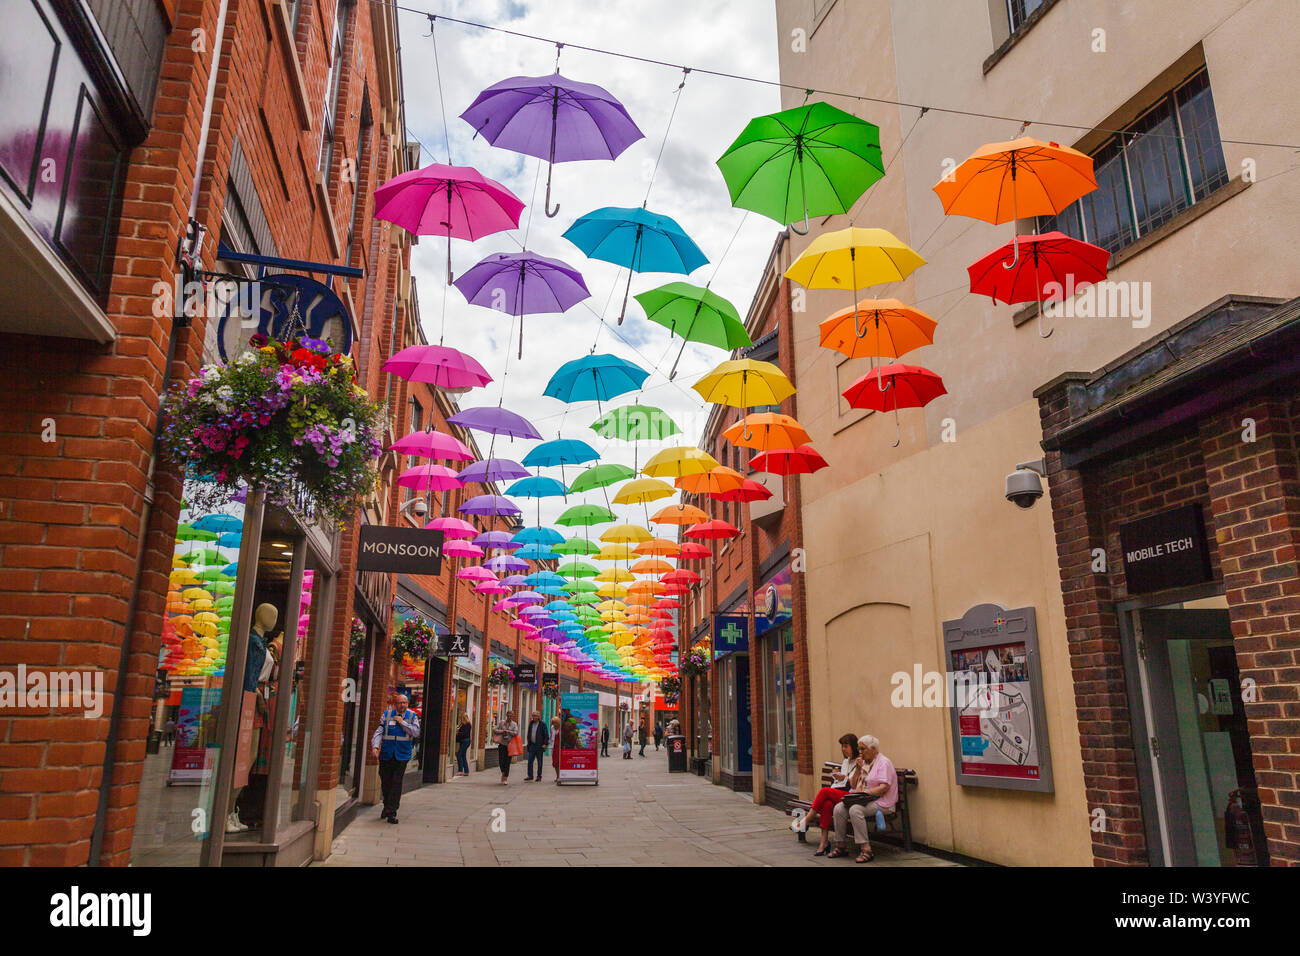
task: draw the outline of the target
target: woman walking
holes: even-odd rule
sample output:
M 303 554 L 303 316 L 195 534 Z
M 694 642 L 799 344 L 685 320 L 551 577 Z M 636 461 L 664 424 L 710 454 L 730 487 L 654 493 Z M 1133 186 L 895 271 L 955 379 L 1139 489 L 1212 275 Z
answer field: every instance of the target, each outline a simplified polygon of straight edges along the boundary
M 468 765 L 466 755 L 470 745 L 472 736 L 472 725 L 466 712 L 462 711 L 459 716 L 455 737 L 456 745 L 456 765 L 457 769 L 456 776 L 468 776 Z
M 631 759 L 632 742 L 633 736 L 632 724 L 630 720 L 624 725 L 622 737 L 623 759 Z
M 496 725 L 493 730 L 493 741 L 498 745 L 498 757 L 501 774 L 501 784 L 507 786 L 511 760 L 509 749 L 512 740 L 519 734 L 520 730 L 515 711 L 511 710 L 506 713 L 505 718 Z

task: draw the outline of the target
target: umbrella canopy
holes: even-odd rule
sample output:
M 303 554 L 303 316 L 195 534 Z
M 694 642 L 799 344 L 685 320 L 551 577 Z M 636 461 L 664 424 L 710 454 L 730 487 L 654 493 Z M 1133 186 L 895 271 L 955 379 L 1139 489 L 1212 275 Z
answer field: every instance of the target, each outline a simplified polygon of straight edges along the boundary
M 450 461 L 472 461 L 473 455 L 463 443 L 453 436 L 435 431 L 420 431 L 412 433 L 393 443 L 388 449 L 403 455 Z
M 690 526 L 683 532 L 684 536 L 702 539 L 722 539 L 735 537 L 739 535 L 739 531 L 732 525 L 725 521 L 715 519 Z
M 632 272 L 664 272 L 688 274 L 709 261 L 675 220 L 649 211 L 643 208 L 603 207 L 581 217 L 562 235 L 590 257 L 629 268 L 628 283 L 618 321 L 623 322 Z
M 1075 290 L 1106 278 L 1110 253 L 1104 249 L 1057 232 L 1018 237 L 1018 250 L 1011 243 L 1000 247 L 968 267 L 972 293 L 985 295 L 1009 303 L 1033 301 L 1061 301 Z M 1042 334 L 1040 305 L 1039 314 L 1039 335 L 1045 339 L 1053 333 Z
M 795 388 L 775 364 L 751 359 L 724 361 L 694 384 L 693 388 L 708 402 L 744 408 L 762 405 L 778 405 L 795 392 Z
M 710 558 L 713 554 L 708 547 L 695 542 L 682 542 L 680 547 L 679 560 L 697 560 Z
M 560 207 L 550 208 L 551 167 L 554 163 L 584 160 L 613 160 L 643 135 L 620 102 L 602 87 L 569 79 L 556 72 L 546 77 L 515 76 L 499 82 L 482 91 L 461 117 L 492 145 L 548 161 L 548 178 L 544 209 L 548 218 L 557 215 Z
M 634 404 L 611 409 L 589 427 L 605 438 L 627 441 L 658 440 L 680 433 L 680 429 L 667 413 L 657 407 Z
M 692 584 L 701 581 L 701 576 L 697 573 L 688 569 L 678 569 L 663 575 L 660 579 L 663 584 Z
M 559 554 L 570 555 L 586 555 L 598 553 L 600 546 L 587 537 L 572 537 L 566 539 L 561 543 L 553 545 L 552 549 Z
M 557 439 L 537 445 L 524 457 L 523 464 L 528 467 L 548 467 L 572 464 L 580 464 L 600 459 L 599 453 L 586 442 L 575 439 Z
M 592 354 L 566 363 L 556 371 L 548 382 L 543 394 L 570 403 L 581 401 L 606 401 L 614 396 L 639 389 L 650 373 L 629 361 L 610 354 Z
M 184 541 L 214 541 L 218 536 L 217 532 L 203 530 L 188 524 L 183 524 L 178 526 L 178 530 L 176 534 L 176 539 Z
M 632 524 L 620 524 L 611 527 L 600 535 L 600 540 L 604 542 L 621 543 L 638 543 L 650 540 L 652 536 L 648 530 L 640 526 Z
M 673 487 L 660 479 L 650 478 L 631 480 L 622 485 L 613 499 L 613 503 L 626 504 L 646 503 L 670 496 L 676 493 Z
M 751 120 L 717 163 L 727 184 L 733 205 L 763 214 L 784 225 L 804 218 L 806 234 L 809 217 L 846 213 L 872 184 L 884 175 L 878 127 L 826 103 L 816 102 Z
M 637 556 L 677 557 L 681 550 L 681 546 L 676 542 L 669 539 L 656 537 L 637 546 L 635 550 Z
M 676 482 L 677 487 L 694 494 L 710 494 L 741 488 L 745 480 L 743 475 L 731 468 L 719 465 L 705 473 L 690 474 L 678 478 Z
M 490 494 L 472 497 L 465 501 L 458 509 L 462 514 L 501 516 L 499 515 L 517 515 L 521 510 L 505 497 Z
M 442 554 L 447 557 L 482 557 L 485 551 L 478 546 L 463 540 L 455 540 L 444 543 Z
M 549 546 L 558 545 L 564 541 L 564 537 L 554 529 L 542 527 L 528 527 L 517 532 L 512 539 L 517 545 L 538 544 Z
M 861 300 L 853 307 L 837 311 L 819 324 L 821 345 L 852 358 L 865 357 L 896 358 L 912 350 L 932 343 L 937 323 L 930 316 L 895 299 Z
M 645 311 L 649 320 L 664 326 L 684 340 L 669 375 L 670 380 L 674 378 L 676 369 L 687 342 L 692 341 L 714 346 L 728 351 L 752 345 L 752 341 L 734 305 L 706 287 L 702 288 L 685 282 L 673 282 L 634 296 Z
M 434 345 L 414 345 L 404 348 L 383 364 L 382 370 L 409 381 L 428 383 L 446 389 L 458 389 L 482 386 L 493 380 L 476 359 L 454 348 Z
M 591 295 L 580 273 L 560 260 L 544 257 L 528 251 L 490 254 L 455 280 L 454 284 L 470 303 L 518 317 L 520 322 L 519 358 L 523 350 L 523 315 L 542 313 L 554 314 L 563 312 Z
M 665 478 L 669 477 L 678 478 L 683 476 L 703 473 L 719 466 L 719 462 L 706 452 L 694 446 L 679 446 L 662 450 L 650 458 L 641 469 L 643 474 L 652 477 Z
M 586 469 L 578 475 L 570 485 L 570 493 L 581 493 L 610 485 L 635 476 L 635 471 L 629 466 L 613 463 L 595 465 Z
M 736 446 L 765 450 L 776 448 L 792 448 L 810 441 L 808 434 L 793 417 L 777 413 L 754 413 L 723 430 L 723 437 Z
M 983 145 L 932 188 L 940 199 L 946 214 L 966 216 L 995 224 L 1037 215 L 1054 215 L 1083 195 L 1097 188 L 1092 157 L 1074 149 L 1028 137 Z
M 620 561 L 629 560 L 635 555 L 633 550 L 628 543 L 610 543 L 604 545 L 594 558 L 598 561 Z
M 771 499 L 773 492 L 757 481 L 750 479 L 745 479 L 740 487 L 717 492 L 710 493 L 710 497 L 720 501 L 729 502 L 748 502 Z M 756 459 L 761 456 L 755 456 Z
M 558 554 L 547 545 L 539 543 L 530 543 L 522 546 L 515 553 L 515 557 L 525 558 L 532 560 L 549 560 L 557 558 Z
M 396 482 L 398 486 L 411 488 L 422 491 L 427 490 L 443 490 L 462 487 L 463 483 L 458 473 L 445 466 L 433 464 L 427 464 L 409 468 L 400 473 Z
M 564 526 L 581 526 L 585 527 L 612 522 L 616 520 L 614 513 L 607 508 L 596 505 L 585 504 L 574 506 L 566 510 L 555 520 L 556 524 Z
M 878 367 L 852 383 L 843 394 L 851 407 L 881 411 L 894 410 L 898 432 L 898 408 L 923 407 L 935 398 L 947 393 L 940 377 L 928 369 L 896 363 Z M 901 430 L 896 436 L 895 448 L 901 440 Z
M 441 517 L 425 523 L 425 529 L 438 530 L 443 532 L 444 538 L 472 538 L 478 534 L 478 529 L 471 523 L 455 517 Z
M 496 573 L 507 573 L 523 571 L 530 567 L 529 562 L 513 555 L 499 555 L 485 561 L 483 566 Z M 503 585 L 509 583 L 502 581 Z
M 191 528 L 199 530 L 219 534 L 223 532 L 239 531 L 242 527 L 242 519 L 224 514 L 214 513 L 203 516 L 191 524 Z
M 512 460 L 501 458 L 489 458 L 473 462 L 465 467 L 459 473 L 462 483 L 482 483 L 511 480 L 530 476 L 530 472 L 521 464 Z
M 628 570 L 635 574 L 662 574 L 674 570 L 673 566 L 667 561 L 657 557 L 649 556 L 642 558 L 630 566 Z
M 451 424 L 496 435 L 505 435 L 512 438 L 541 439 L 540 435 L 529 421 L 517 414 L 498 406 L 480 406 L 462 409 L 446 420 Z
M 490 549 L 503 549 L 512 550 L 520 546 L 521 542 L 516 542 L 509 532 L 492 530 L 478 534 L 473 540 L 473 544 L 480 547 Z
M 809 445 L 804 445 L 794 449 L 775 449 L 755 455 L 749 464 L 756 471 L 786 476 L 793 474 L 809 474 L 827 466 L 827 461 Z
M 819 235 L 783 274 L 805 288 L 823 288 L 856 290 L 877 284 L 903 280 L 926 261 L 915 251 L 884 229 L 851 227 Z
M 563 483 L 556 479 L 544 476 L 530 476 L 515 482 L 505 492 L 510 496 L 539 498 L 567 495 L 568 489 Z
M 456 573 L 457 578 L 474 581 L 497 582 L 496 575 L 486 568 L 479 566 L 472 566 L 463 568 Z
M 690 525 L 703 522 L 708 520 L 708 514 L 698 507 L 685 504 L 679 504 L 662 508 L 648 519 L 654 523 L 680 525 Z

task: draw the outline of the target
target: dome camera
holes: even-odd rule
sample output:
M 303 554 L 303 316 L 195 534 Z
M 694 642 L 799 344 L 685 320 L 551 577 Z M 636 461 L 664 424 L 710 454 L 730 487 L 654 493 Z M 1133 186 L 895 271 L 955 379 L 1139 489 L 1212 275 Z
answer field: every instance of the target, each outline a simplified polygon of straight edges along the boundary
M 1043 459 L 1033 461 L 1018 463 L 1015 471 L 1007 476 L 1005 482 L 1005 498 L 1021 509 L 1030 509 L 1044 493 L 1041 477 L 1045 472 L 1045 464 Z

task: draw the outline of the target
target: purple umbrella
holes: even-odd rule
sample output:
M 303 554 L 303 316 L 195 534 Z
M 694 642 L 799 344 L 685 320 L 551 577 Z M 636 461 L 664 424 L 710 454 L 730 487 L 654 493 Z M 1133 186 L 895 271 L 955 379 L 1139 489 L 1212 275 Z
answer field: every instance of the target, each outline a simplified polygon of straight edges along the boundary
M 489 458 L 474 462 L 464 467 L 459 474 L 462 483 L 476 482 L 481 483 L 509 480 L 530 476 L 530 472 L 517 462 L 507 459 Z
M 461 116 L 493 145 L 549 161 L 545 210 L 549 219 L 558 214 L 559 206 L 550 209 L 551 167 L 556 162 L 616 158 L 630 145 L 644 136 L 620 102 L 600 86 L 573 81 L 558 74 L 558 55 L 556 73 L 541 77 L 516 76 L 499 82 L 483 91 Z
M 516 253 L 496 253 L 488 256 L 453 282 L 470 304 L 486 307 L 518 317 L 520 324 L 519 357 L 522 358 L 523 334 L 523 316 L 527 314 L 550 313 L 563 313 L 590 294 L 579 272 L 561 261 L 525 251 Z
M 512 551 L 522 546 L 523 542 L 515 542 L 511 533 L 500 531 L 488 531 L 479 534 L 473 540 L 473 544 L 488 549 L 504 549 Z
M 474 515 L 489 515 L 494 516 L 519 514 L 520 510 L 507 498 L 495 495 L 479 495 L 471 498 L 464 502 L 458 510 L 462 513 Z
M 503 579 L 502 583 L 512 587 L 527 587 L 526 576 L 521 574 L 512 574 Z M 510 599 L 515 600 L 517 596 Z M 531 600 L 529 597 L 524 600 Z
M 529 568 L 529 563 L 523 559 L 508 555 L 500 555 L 484 561 L 483 566 L 497 573 L 523 570 Z
M 540 433 L 523 417 L 499 406 L 481 406 L 462 409 L 456 414 L 447 419 L 449 423 L 495 435 L 502 434 L 512 438 L 541 439 Z

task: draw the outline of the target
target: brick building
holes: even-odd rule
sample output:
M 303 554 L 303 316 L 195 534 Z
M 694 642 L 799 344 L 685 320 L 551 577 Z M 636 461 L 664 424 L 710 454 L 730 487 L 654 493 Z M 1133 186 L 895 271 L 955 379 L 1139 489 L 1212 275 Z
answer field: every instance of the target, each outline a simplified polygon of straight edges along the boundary
M 784 808 L 785 801 L 798 795 L 798 773 L 811 773 L 811 753 L 808 736 L 808 678 L 804 614 L 800 478 L 749 472 L 754 449 L 733 446 L 721 433 L 749 413 L 774 410 L 797 418 L 797 393 L 777 407 L 743 410 L 717 404 L 713 408 L 697 446 L 713 455 L 718 462 L 763 483 L 773 494 L 768 500 L 747 503 L 718 501 L 706 495 L 685 495 L 683 500 L 740 529 L 739 537 L 710 543 L 713 556 L 700 571 L 702 578 L 687 597 L 680 632 L 683 649 L 707 636 L 717 657 L 707 680 L 686 678 L 685 700 L 692 703 L 684 729 L 700 757 L 710 756 L 714 783 L 753 793 L 754 801 Z M 776 240 L 745 322 L 754 344 L 735 355 L 776 364 L 796 386 L 790 285 L 777 267 L 788 233 L 782 232 Z

